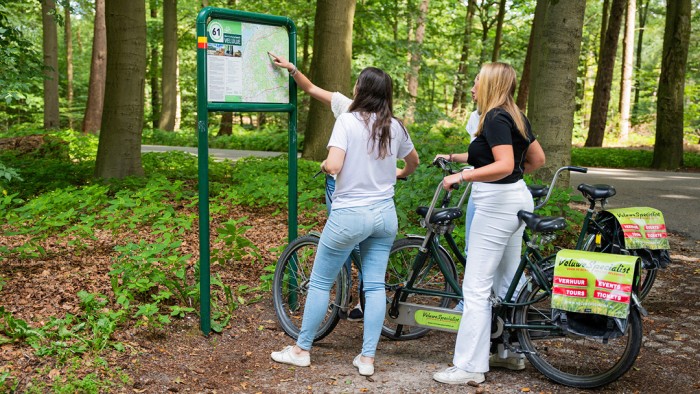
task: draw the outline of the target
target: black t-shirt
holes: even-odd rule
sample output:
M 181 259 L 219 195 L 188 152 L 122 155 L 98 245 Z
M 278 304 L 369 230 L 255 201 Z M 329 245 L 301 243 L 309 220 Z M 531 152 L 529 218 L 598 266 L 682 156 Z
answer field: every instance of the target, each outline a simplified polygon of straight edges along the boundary
M 468 163 L 476 168 L 482 167 L 495 162 L 491 148 L 500 145 L 512 145 L 514 154 L 514 168 L 511 174 L 499 180 L 490 183 L 505 184 L 514 183 L 523 178 L 525 157 L 530 144 L 535 141 L 529 122 L 525 116 L 523 115 L 529 140 L 524 139 L 518 130 L 512 117 L 504 110 L 500 108 L 496 108 L 489 111 L 485 116 L 481 134 L 470 143 L 468 150 Z

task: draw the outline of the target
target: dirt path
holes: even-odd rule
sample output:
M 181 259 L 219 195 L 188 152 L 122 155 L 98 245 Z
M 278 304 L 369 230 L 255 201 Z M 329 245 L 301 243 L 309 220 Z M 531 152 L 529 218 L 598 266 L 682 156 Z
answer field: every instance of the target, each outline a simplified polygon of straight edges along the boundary
M 198 331 L 196 321 L 191 321 L 169 335 L 167 339 L 155 342 L 138 341 L 143 346 L 150 346 L 126 368 L 130 375 L 139 377 L 133 389 L 164 393 L 170 391 L 220 393 L 238 392 L 251 393 L 363 393 L 477 393 L 572 393 L 583 392 L 550 382 L 530 365 L 523 371 L 494 370 L 488 373 L 486 382 L 477 387 L 441 385 L 431 379 L 433 372 L 446 367 L 451 362 L 454 339 L 454 334 L 433 332 L 418 341 L 394 342 L 382 338 L 378 348 L 376 374 L 370 378 L 359 376 L 351 362 L 361 347 L 361 324 L 342 321 L 331 335 L 316 345 L 312 354 L 312 366 L 308 368 L 293 368 L 271 362 L 269 353 L 293 342 L 277 326 L 270 299 L 266 298 L 259 303 L 240 308 L 235 319 L 236 324 L 222 334 L 204 338 Z M 650 313 L 644 320 L 644 346 L 634 366 L 622 379 L 599 390 L 608 393 L 687 393 L 700 391 L 700 380 L 697 372 L 700 368 L 700 300 L 697 296 L 700 283 L 700 244 L 673 236 L 671 240 L 673 253 L 673 263 L 659 275 L 655 286 L 645 304 Z

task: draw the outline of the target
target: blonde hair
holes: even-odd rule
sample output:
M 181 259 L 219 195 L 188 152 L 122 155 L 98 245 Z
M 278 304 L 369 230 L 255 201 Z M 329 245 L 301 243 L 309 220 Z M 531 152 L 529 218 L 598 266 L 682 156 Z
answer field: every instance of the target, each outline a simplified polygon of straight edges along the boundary
M 480 135 L 482 131 L 484 120 L 488 112 L 495 108 L 500 108 L 506 111 L 512 118 L 520 134 L 527 140 L 529 139 L 527 135 L 525 122 L 519 108 L 515 103 L 514 99 L 514 95 L 516 88 L 516 73 L 512 66 L 505 63 L 496 62 L 492 63 L 487 63 L 482 66 L 478 78 L 478 85 L 476 94 L 478 110 L 481 115 L 476 135 Z

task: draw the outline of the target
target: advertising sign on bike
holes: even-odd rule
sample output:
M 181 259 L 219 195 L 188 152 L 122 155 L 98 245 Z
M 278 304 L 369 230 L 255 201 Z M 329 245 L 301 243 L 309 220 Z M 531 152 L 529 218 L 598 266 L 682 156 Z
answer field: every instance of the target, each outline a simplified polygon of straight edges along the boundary
M 623 231 L 626 249 L 670 249 L 663 214 L 657 209 L 646 207 L 629 207 L 625 208 L 610 209 L 606 211 L 615 216 Z
M 598 314 L 625 319 L 628 315 L 635 270 L 636 265 L 641 261 L 638 257 L 574 250 L 563 250 L 557 253 L 554 271 L 552 302 L 552 308 L 573 312 Z

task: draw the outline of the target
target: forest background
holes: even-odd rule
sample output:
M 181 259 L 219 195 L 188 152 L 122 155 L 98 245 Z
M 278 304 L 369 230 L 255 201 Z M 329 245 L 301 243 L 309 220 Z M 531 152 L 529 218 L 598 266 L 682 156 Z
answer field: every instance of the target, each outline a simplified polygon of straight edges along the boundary
M 366 66 L 381 67 L 394 77 L 396 115 L 405 121 L 425 163 L 437 153 L 464 151 L 469 141 L 463 125 L 475 107 L 468 92 L 481 63 L 497 60 L 512 64 L 520 76 L 516 97 L 547 153 L 548 165 L 534 176 L 546 181 L 561 164 L 669 169 L 700 169 L 698 150 L 700 126 L 700 49 L 698 0 L 612 0 L 590 1 L 516 0 L 369 0 L 88 1 L 0 1 L 0 316 L 0 392 L 85 392 L 120 391 L 124 385 L 143 390 L 133 366 L 153 355 L 153 343 L 168 343 L 173 324 L 195 330 L 199 298 L 196 159 L 180 152 L 141 154 L 141 144 L 196 145 L 196 17 L 204 5 L 290 17 L 298 29 L 298 68 L 321 87 L 350 95 L 356 74 Z M 269 307 L 262 307 L 266 321 L 246 321 L 237 311 L 269 299 L 270 273 L 286 239 L 287 161 L 282 158 L 241 160 L 234 165 L 210 161 L 212 288 L 212 328 L 217 333 L 239 324 L 257 325 L 252 331 L 275 332 Z M 325 214 L 318 179 L 313 180 L 334 120 L 328 108 L 300 92 L 298 133 L 303 157 L 299 164 L 300 233 L 323 226 Z M 210 147 L 286 152 L 288 115 L 271 113 L 216 113 L 210 115 Z M 410 215 L 417 205 L 427 203 L 434 189 L 435 170 L 421 167 L 406 186 L 398 185 L 396 199 L 402 234 L 422 231 Z M 567 206 L 574 197 L 559 189 L 542 213 L 566 215 L 573 235 L 581 215 Z M 151 373 L 177 369 L 178 362 L 153 366 Z
M 178 131 L 195 137 L 196 105 L 195 17 L 203 5 L 288 16 L 298 26 L 298 67 L 319 86 L 350 95 L 355 77 L 364 66 L 379 66 L 395 78 L 395 114 L 420 130 L 439 130 L 448 137 L 461 130 L 469 113 L 475 108 L 468 92 L 481 63 L 500 60 L 512 64 L 519 73 L 518 104 L 528 115 L 549 156 L 549 169 L 569 162 L 569 145 L 656 147 L 652 166 L 661 169 L 674 169 L 683 166 L 682 146 L 699 144 L 700 103 L 692 98 L 699 96 L 700 58 L 698 31 L 689 29 L 698 18 L 698 1 L 622 0 L 591 1 L 555 6 L 556 2 L 525 0 L 371 0 L 338 2 L 243 0 L 180 2 L 173 0 L 150 0 L 136 7 L 107 4 L 106 15 L 103 1 L 39 1 L 17 2 L 1 0 L 0 19 L 4 55 L 0 78 L 0 132 L 10 135 L 21 129 L 71 129 L 94 133 L 102 131 L 95 175 L 106 177 L 140 174 L 138 141 L 153 130 Z M 302 94 L 298 129 L 307 159 L 322 160 L 333 119 L 326 109 Z M 235 114 L 227 113 L 210 117 L 210 129 L 214 135 L 231 135 L 233 125 L 285 135 L 287 114 Z M 119 170 L 103 170 L 110 158 L 121 161 Z M 107 56 L 107 32 L 112 38 L 112 56 Z

